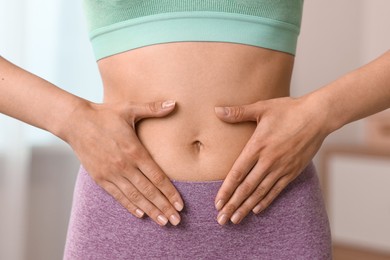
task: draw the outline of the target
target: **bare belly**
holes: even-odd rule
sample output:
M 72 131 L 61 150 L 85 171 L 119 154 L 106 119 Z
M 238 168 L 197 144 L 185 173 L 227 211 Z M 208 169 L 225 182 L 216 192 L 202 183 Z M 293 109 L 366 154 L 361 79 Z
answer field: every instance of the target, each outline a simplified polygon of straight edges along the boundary
M 217 118 L 214 111 L 215 106 L 247 104 L 262 100 L 289 95 L 289 88 L 294 59 L 292 55 L 248 45 L 216 42 L 180 42 L 143 47 L 103 59 L 98 62 L 104 86 L 104 102 L 116 102 L 120 101 L 143 102 L 172 99 L 176 101 L 175 111 L 167 117 L 144 119 L 137 124 L 138 136 L 155 161 L 171 179 L 194 181 L 220 180 L 225 178 L 231 167 L 255 129 L 256 124 L 252 122 L 233 124 L 226 123 Z

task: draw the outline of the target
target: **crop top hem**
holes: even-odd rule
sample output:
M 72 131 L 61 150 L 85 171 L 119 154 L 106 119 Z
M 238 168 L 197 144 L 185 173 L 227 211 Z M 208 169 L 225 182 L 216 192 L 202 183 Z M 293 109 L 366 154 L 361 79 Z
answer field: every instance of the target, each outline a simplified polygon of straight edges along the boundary
M 104 58 L 115 54 L 142 47 L 157 44 L 173 42 L 194 41 L 228 42 L 251 45 L 284 52 L 295 55 L 297 40 L 299 33 L 299 27 L 289 23 L 267 18 L 249 15 L 232 13 L 209 11 L 190 11 L 186 12 L 172 12 L 146 16 L 124 21 L 94 30 L 90 32 L 90 37 L 96 60 Z

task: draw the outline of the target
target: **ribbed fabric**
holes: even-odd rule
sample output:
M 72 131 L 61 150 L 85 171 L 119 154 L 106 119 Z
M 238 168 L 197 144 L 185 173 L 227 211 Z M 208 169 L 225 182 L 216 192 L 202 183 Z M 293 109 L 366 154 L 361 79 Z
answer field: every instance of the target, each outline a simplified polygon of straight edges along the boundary
M 89 22 L 89 29 L 93 30 L 127 20 L 145 16 L 163 13 L 198 11 L 209 11 L 231 13 L 243 14 L 273 19 L 299 26 L 301 21 L 301 13 L 303 4 L 303 0 L 84 0 L 85 11 Z
M 100 59 L 120 52 L 153 44 L 181 41 L 211 41 L 234 42 L 268 48 L 295 54 L 296 43 L 300 28 L 303 4 L 303 0 L 84 0 L 84 7 L 90 32 L 90 36 L 95 53 L 96 58 Z
M 161 259 L 184 260 L 188 259 L 249 260 L 255 259 L 272 260 L 331 260 L 331 238 L 328 220 L 314 165 L 310 163 L 299 177 L 289 184 L 269 207 L 257 216 L 251 213 L 237 226 L 231 223 L 221 226 L 216 221 L 217 212 L 214 205 L 214 199 L 223 181 L 172 181 L 184 200 L 185 206 L 181 214 L 181 223 L 177 226 L 168 225 L 161 227 L 147 217 L 139 219 L 132 215 L 111 196 L 95 183 L 83 167 L 81 167 L 76 184 L 71 215 L 63 260 L 96 260 Z

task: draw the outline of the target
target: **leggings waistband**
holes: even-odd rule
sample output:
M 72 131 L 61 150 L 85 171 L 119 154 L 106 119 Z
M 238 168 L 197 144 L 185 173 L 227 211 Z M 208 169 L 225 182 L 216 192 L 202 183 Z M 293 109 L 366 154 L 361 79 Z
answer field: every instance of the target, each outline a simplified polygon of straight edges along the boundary
M 64 259 L 80 260 L 89 259 L 254 259 L 260 257 L 264 259 L 295 259 L 300 256 L 304 259 L 330 259 L 330 233 L 327 218 L 314 167 L 311 163 L 296 179 L 287 186 L 268 208 L 258 215 L 251 213 L 237 225 L 231 223 L 221 226 L 216 222 L 217 211 L 214 206 L 214 199 L 223 181 L 172 181 L 182 196 L 185 206 L 180 214 L 182 219 L 178 226 L 168 225 L 161 227 L 148 217 L 139 219 L 132 215 L 113 198 L 94 182 L 87 172 L 81 167 L 76 184 L 72 211 L 65 250 Z
M 181 195 L 184 201 L 184 208 L 181 213 L 183 224 L 188 223 L 198 223 L 211 222 L 216 223 L 216 217 L 218 212 L 215 208 L 214 203 L 217 193 L 223 182 L 223 180 L 202 181 L 189 181 L 171 180 L 171 181 Z M 287 186 L 280 196 L 292 189 L 309 178 L 315 173 L 314 163 L 310 162 L 300 175 Z

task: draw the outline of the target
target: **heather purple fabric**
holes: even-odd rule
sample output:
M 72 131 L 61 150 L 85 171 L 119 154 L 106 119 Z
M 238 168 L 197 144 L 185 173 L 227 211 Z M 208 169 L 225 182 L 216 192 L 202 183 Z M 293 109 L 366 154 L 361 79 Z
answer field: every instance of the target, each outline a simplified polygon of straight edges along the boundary
M 311 162 L 300 176 L 287 187 L 268 209 L 258 215 L 250 213 L 238 226 L 231 223 L 221 227 L 216 220 L 217 212 L 214 206 L 214 198 L 223 181 L 188 182 L 182 181 L 172 181 L 183 197 L 185 207 L 181 214 L 182 221 L 177 227 L 169 225 L 161 227 L 148 218 L 138 219 L 132 215 L 93 181 L 85 170 L 81 166 L 75 189 L 73 205 L 64 255 L 64 259 L 96 260 L 105 259 L 231 259 L 314 259 L 318 260 L 331 259 L 331 244 L 329 224 L 314 166 Z

